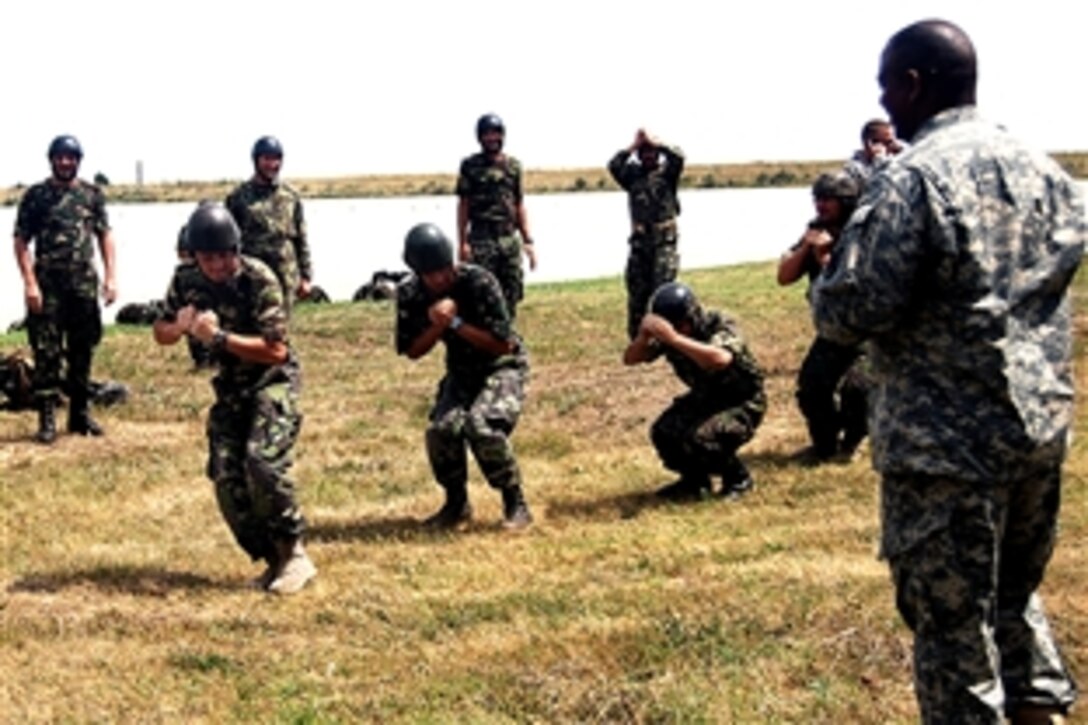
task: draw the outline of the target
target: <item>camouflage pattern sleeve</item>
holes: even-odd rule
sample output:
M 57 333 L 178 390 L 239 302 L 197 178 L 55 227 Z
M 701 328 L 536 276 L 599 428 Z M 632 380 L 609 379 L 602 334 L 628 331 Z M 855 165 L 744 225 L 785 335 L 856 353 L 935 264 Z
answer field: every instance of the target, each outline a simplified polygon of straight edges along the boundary
M 295 247 L 297 264 L 302 278 L 308 280 L 312 280 L 313 276 L 312 262 L 302 201 L 300 197 L 296 195 L 294 206 L 294 218 L 295 234 L 291 240 Z
M 91 204 L 91 209 L 93 217 L 93 230 L 99 238 L 110 230 L 110 226 L 107 212 L 105 195 L 101 187 L 93 185 L 88 188 Z
M 628 160 L 630 156 L 630 152 L 626 149 L 620 149 L 609 161 L 607 166 L 610 173 L 617 184 L 626 190 L 629 188 L 630 180 Z
M 272 269 L 259 260 L 242 256 L 243 264 L 248 266 L 248 272 L 253 280 L 253 298 L 251 302 L 255 307 L 254 314 L 261 338 L 270 343 L 287 341 L 287 314 L 284 305 L 284 294 L 281 284 Z
M 494 275 L 485 269 L 474 265 L 462 265 L 459 269 L 466 273 L 471 290 L 470 299 L 475 303 L 475 310 L 465 311 L 463 315 L 467 320 L 489 332 L 500 340 L 510 340 L 513 333 L 510 316 L 502 289 Z
M 923 237 L 916 231 L 917 220 L 911 210 L 921 208 L 927 195 L 936 194 L 915 170 L 900 169 L 898 173 L 880 175 L 871 181 L 840 239 L 834 246 L 829 264 L 815 281 L 812 291 L 812 308 L 816 327 L 821 335 L 840 344 L 855 344 L 869 337 L 893 332 L 903 317 L 911 312 L 915 280 L 924 251 L 921 246 Z
M 519 204 L 523 201 L 523 186 L 522 182 L 523 176 L 521 162 L 517 159 L 509 156 L 508 161 L 508 172 L 511 178 L 511 182 L 515 202 Z
M 457 197 L 467 197 L 471 192 L 470 158 L 466 158 L 461 161 L 455 189 Z
M 430 324 L 427 315 L 427 301 L 423 293 L 419 280 L 415 275 L 411 275 L 397 286 L 397 292 L 395 344 L 397 355 L 404 355 L 411 345 L 427 328 Z
M 37 201 L 39 194 L 39 185 L 32 185 L 24 194 L 18 206 L 14 230 L 14 234 L 29 244 L 37 236 L 41 222 L 40 205 Z
M 666 168 L 665 172 L 671 186 L 675 190 L 679 183 L 685 164 L 685 156 L 679 148 L 674 146 L 663 146 L 661 150 L 666 159 Z

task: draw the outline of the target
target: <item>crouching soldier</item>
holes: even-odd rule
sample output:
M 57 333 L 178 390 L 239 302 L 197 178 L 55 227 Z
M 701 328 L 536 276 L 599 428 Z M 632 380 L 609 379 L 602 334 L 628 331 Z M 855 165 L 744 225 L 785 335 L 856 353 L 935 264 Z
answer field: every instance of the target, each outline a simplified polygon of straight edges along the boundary
M 680 283 L 666 283 L 655 291 L 635 338 L 626 348 L 623 359 L 626 365 L 651 362 L 663 354 L 680 378 L 691 390 L 676 398 L 651 427 L 651 439 L 665 467 L 680 474 L 677 481 L 659 490 L 657 495 L 672 500 L 698 499 L 712 491 L 711 475 L 721 476 L 722 482 L 721 495 L 736 498 L 752 489 L 753 483 L 748 471 L 736 454 L 739 447 L 751 439 L 766 410 L 762 371 L 732 321 L 715 312 L 703 310 L 690 289 Z
M 414 274 L 397 287 L 396 352 L 415 360 L 425 356 L 440 340 L 446 345 L 446 375 L 441 381 L 426 433 L 427 452 L 435 477 L 447 496 L 440 510 L 424 522 L 430 527 L 455 528 L 469 520 L 472 513 L 467 494 L 467 442 L 489 485 L 503 494 L 503 528 L 518 530 L 530 526 L 532 518 L 523 496 L 520 472 L 509 438 L 521 413 L 528 370 L 527 355 L 513 327 L 500 284 L 490 272 L 473 264 L 454 264 L 452 245 L 442 231 L 432 223 L 413 226 L 405 239 L 404 260 Z
M 286 476 L 302 419 L 297 407 L 300 388 L 300 366 L 286 339 L 287 321 L 279 279 L 262 261 L 239 254 L 239 231 L 229 212 L 220 204 L 201 204 L 189 219 L 187 238 L 194 260 L 177 266 L 165 299 L 163 316 L 153 324 L 154 338 L 160 345 L 173 345 L 187 334 L 209 347 L 220 371 L 212 381 L 216 397 L 208 418 L 209 458 L 206 471 L 214 483 L 219 506 L 239 545 L 254 559 L 267 561 L 267 569 L 254 583 L 272 593 L 289 594 L 299 591 L 318 571 L 301 546 L 305 522 L 296 499 L 295 484 Z

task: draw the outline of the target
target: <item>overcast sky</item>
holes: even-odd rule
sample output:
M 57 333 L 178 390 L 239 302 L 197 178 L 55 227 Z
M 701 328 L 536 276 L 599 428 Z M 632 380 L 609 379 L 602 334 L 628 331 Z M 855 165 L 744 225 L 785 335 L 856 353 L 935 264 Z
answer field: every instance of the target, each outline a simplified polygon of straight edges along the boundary
M 375 173 L 455 171 L 460 158 L 475 150 L 474 122 L 481 113 L 495 111 L 507 121 L 507 149 L 531 168 L 600 166 L 641 127 L 685 149 L 691 163 L 840 158 L 854 150 L 862 121 L 881 114 L 875 78 L 880 51 L 890 34 L 914 20 L 939 16 L 960 24 L 974 40 L 980 58 L 980 106 L 984 113 L 1044 150 L 1088 150 L 1088 59 L 1082 37 L 1088 24 L 1088 2 L 1080 0 L 987 3 L 970 0 L 907 3 L 790 1 L 750 3 L 630 0 L 624 4 L 590 0 L 463 2 L 459 0 L 303 1 L 200 0 L 149 2 L 55 0 L 6 4 L 0 50 L 6 95 L 0 134 L 0 186 L 36 181 L 48 174 L 45 151 L 53 135 L 72 132 L 85 146 L 84 176 L 100 171 L 116 182 L 133 182 L 137 160 L 143 160 L 145 180 L 236 179 L 250 174 L 249 149 L 258 135 L 276 134 L 286 148 L 284 174 L 289 178 Z

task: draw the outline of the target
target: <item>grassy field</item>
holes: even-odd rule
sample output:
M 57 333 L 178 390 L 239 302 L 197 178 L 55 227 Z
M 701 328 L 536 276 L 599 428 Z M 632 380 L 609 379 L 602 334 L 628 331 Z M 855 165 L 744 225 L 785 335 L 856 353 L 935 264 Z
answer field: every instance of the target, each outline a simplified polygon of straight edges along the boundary
M 393 310 L 383 302 L 300 307 L 293 339 L 305 365 L 305 419 L 295 470 L 312 529 L 308 547 L 321 572 L 313 587 L 293 598 L 275 598 L 244 587 L 257 570 L 232 542 L 204 475 L 203 416 L 212 396 L 204 374 L 189 372 L 185 347 L 157 348 L 146 328 L 111 328 L 96 359 L 95 376 L 126 382 L 132 390 L 129 403 L 99 412 L 109 436 L 97 441 L 63 436 L 52 449 L 33 444 L 34 414 L 0 413 L 0 502 L 3 555 L 0 578 L 0 711 L 7 722 L 569 722 L 906 723 L 915 721 L 908 634 L 896 616 L 885 565 L 877 560 L 876 478 L 866 461 L 802 469 L 788 459 L 806 438 L 793 398 L 794 378 L 812 332 L 801 287 L 777 288 L 770 263 L 683 273 L 706 302 L 736 315 L 768 374 L 770 413 L 745 453 L 758 488 L 743 501 L 661 504 L 648 494 L 668 480 L 647 440 L 647 426 L 680 388 L 664 364 L 623 368 L 624 292 L 619 278 L 530 288 L 519 318 L 532 354 L 533 377 L 525 413 L 514 437 L 537 525 L 522 535 L 503 535 L 498 499 L 473 468 L 470 489 L 478 519 L 465 533 L 427 534 L 417 524 L 442 501 L 424 456 L 422 430 L 441 367 L 441 352 L 414 364 L 392 353 Z M 1084 407 L 1085 365 L 1080 365 L 1077 435 L 1067 466 L 1061 540 L 1042 592 L 1074 672 L 1088 682 L 1088 413 Z M 1082 271 L 1075 287 L 1080 360 L 1088 334 L 1088 276 Z M 0 337 L 4 351 L 26 344 L 20 336 Z
M 820 173 L 841 168 L 843 159 L 819 161 L 761 161 L 727 164 L 690 164 L 685 169 L 680 185 L 689 188 L 716 188 L 790 186 L 810 185 Z M 355 198 L 454 194 L 456 174 L 367 175 L 320 179 L 287 179 L 303 196 L 309 198 Z M 224 198 L 241 179 L 209 181 L 184 181 L 143 185 L 115 184 L 106 188 L 110 202 L 174 202 Z M 524 181 L 526 194 L 619 189 L 603 165 L 598 168 L 564 169 L 526 169 Z M 1057 152 L 1052 155 L 1076 178 L 1088 178 L 1088 152 Z M 16 205 L 24 190 L 21 186 L 0 190 L 0 206 Z

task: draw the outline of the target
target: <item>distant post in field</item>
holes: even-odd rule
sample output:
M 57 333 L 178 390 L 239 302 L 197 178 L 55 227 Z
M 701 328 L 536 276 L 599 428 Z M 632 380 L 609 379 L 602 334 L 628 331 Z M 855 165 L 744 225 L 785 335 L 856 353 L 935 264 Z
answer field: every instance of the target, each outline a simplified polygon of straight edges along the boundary
M 135 178 L 135 182 L 138 187 L 142 187 L 144 182 L 143 165 L 142 160 L 136 160 Z

